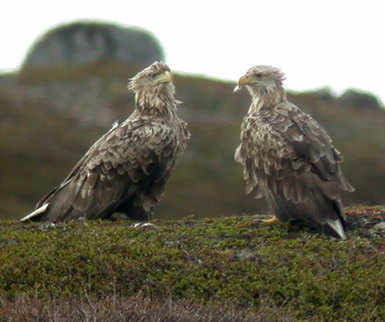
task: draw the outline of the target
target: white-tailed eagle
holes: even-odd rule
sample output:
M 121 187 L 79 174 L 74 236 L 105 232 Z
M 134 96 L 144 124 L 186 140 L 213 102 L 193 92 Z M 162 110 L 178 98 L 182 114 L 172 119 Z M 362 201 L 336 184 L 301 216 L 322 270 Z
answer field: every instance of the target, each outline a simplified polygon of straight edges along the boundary
M 345 216 L 340 194 L 344 191 L 353 192 L 354 188 L 345 180 L 340 166 L 343 159 L 340 153 L 332 144 L 332 140 L 318 122 L 295 105 L 287 100 L 286 94 L 282 84 L 284 77 L 283 73 L 277 68 L 269 66 L 255 66 L 248 70 L 246 74 L 240 78 L 235 91 L 245 86 L 253 99 L 248 112 L 244 118 L 241 127 L 241 143 L 235 151 L 235 160 L 243 165 L 243 175 L 246 185 L 246 192 L 251 193 L 257 198 L 265 197 L 275 214 L 273 218 L 265 222 L 271 223 L 278 220 L 285 221 L 292 219 L 299 219 L 313 226 L 329 226 L 341 239 L 345 239 Z
M 114 212 L 121 212 L 134 219 L 145 220 L 149 218 L 155 205 L 159 201 L 176 160 L 184 150 L 190 135 L 187 129 L 187 124 L 177 116 L 177 106 L 179 102 L 175 98 L 175 89 L 169 67 L 161 62 L 155 62 L 132 78 L 127 88 L 135 94 L 135 110 L 125 121 L 115 124 L 110 130 L 94 143 L 84 156 L 80 160 L 61 184 L 56 187 L 37 203 L 35 211 L 20 220 L 24 221 L 29 219 L 55 222 L 84 217 L 90 219 L 110 217 Z

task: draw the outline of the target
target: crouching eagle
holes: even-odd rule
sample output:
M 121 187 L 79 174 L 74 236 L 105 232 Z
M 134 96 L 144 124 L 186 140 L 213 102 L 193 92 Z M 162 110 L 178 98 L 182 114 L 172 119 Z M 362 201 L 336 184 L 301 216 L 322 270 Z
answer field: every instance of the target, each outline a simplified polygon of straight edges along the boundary
M 178 102 L 175 98 L 175 91 L 169 67 L 162 62 L 155 62 L 132 78 L 127 88 L 135 93 L 135 110 L 125 121 L 114 125 L 112 129 L 95 142 L 60 185 L 55 188 L 37 203 L 35 211 L 20 220 L 24 221 L 29 219 L 55 222 L 68 220 L 81 217 L 92 219 L 99 218 L 108 218 L 115 212 L 121 212 L 134 219 L 144 220 L 149 218 L 155 205 L 159 200 L 177 158 L 184 150 L 190 135 L 186 127 L 186 123 L 177 116 L 177 106 Z
M 246 185 L 246 192 L 251 193 L 257 198 L 265 197 L 275 214 L 273 218 L 265 222 L 286 221 L 292 219 L 299 219 L 313 226 L 320 225 L 327 225 L 342 239 L 346 238 L 344 230 L 345 224 L 345 217 L 340 195 L 342 191 L 354 191 L 353 187 L 345 180 L 340 167 L 342 156 L 332 144 L 332 141 L 324 129 L 311 117 L 295 105 L 288 101 L 282 84 L 284 77 L 283 73 L 278 69 L 270 66 L 254 66 L 246 74 L 240 78 L 234 92 L 245 86 L 251 95 L 252 101 L 250 108 L 241 125 L 241 143 L 235 151 L 235 160 L 243 165 L 243 175 Z

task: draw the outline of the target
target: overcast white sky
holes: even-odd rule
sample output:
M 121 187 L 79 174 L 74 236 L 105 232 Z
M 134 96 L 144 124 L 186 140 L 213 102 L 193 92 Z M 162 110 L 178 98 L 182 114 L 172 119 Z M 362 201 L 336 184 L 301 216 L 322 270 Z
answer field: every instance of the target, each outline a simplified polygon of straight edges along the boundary
M 18 68 L 23 60 L 28 49 L 36 39 L 49 29 L 59 24 L 81 19 L 106 21 L 128 26 L 137 26 L 150 30 L 158 39 L 166 52 L 166 61 L 173 70 L 231 80 L 235 80 L 250 67 L 257 64 L 268 64 L 280 67 L 287 75 L 286 85 L 290 89 L 299 91 L 329 86 L 336 94 L 348 88 L 356 88 L 371 92 L 381 98 L 385 103 L 385 87 L 383 78 L 385 73 L 385 26 L 384 3 L 379 0 L 356 1 L 352 0 L 294 1 L 259 0 L 249 1 L 200 1 L 147 1 L 143 0 L 109 1 L 92 1 L 84 0 L 50 1 L 40 0 L 28 1 L 13 0 L 3 5 L 0 23 L 1 42 L 0 59 L 0 72 Z

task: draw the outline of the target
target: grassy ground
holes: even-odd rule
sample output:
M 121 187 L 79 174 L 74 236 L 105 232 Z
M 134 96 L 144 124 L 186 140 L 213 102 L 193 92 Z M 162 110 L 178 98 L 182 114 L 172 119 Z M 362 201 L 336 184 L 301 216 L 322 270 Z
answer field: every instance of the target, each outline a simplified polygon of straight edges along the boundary
M 125 314 L 133 319 L 137 316 L 143 316 L 145 321 L 190 321 L 193 315 L 196 321 L 293 320 L 383 320 L 385 316 L 385 232 L 379 223 L 385 222 L 385 207 L 355 207 L 348 210 L 350 231 L 348 241 L 340 241 L 303 227 L 283 225 L 267 226 L 260 221 L 263 215 L 243 216 L 203 219 L 186 218 L 181 220 L 154 221 L 152 226 L 138 226 L 126 221 L 78 221 L 62 224 L 19 223 L 14 221 L 2 221 L 0 228 L 0 319 L 27 320 L 39 318 L 44 321 L 53 316 L 65 316 L 64 320 L 81 321 L 87 313 L 91 319 L 103 320 L 107 313 L 116 321 Z M 159 318 L 151 320 L 151 314 Z

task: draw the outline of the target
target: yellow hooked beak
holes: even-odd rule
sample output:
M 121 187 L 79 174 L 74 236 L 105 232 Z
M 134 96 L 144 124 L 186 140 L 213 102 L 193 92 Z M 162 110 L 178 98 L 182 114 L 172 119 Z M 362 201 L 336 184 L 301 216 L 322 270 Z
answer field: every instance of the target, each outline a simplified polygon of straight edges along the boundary
M 238 86 L 240 86 L 248 84 L 251 82 L 251 77 L 249 75 L 245 75 L 241 77 L 238 82 Z
M 172 76 L 171 72 L 167 71 L 166 71 L 162 73 L 157 77 L 157 82 L 160 83 L 164 83 L 171 82 L 172 80 Z
M 244 84 L 245 85 L 249 84 L 252 80 L 250 76 L 246 74 L 247 75 L 242 76 L 238 81 L 238 85 L 234 88 L 234 92 L 238 92 L 241 88 Z

